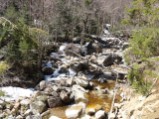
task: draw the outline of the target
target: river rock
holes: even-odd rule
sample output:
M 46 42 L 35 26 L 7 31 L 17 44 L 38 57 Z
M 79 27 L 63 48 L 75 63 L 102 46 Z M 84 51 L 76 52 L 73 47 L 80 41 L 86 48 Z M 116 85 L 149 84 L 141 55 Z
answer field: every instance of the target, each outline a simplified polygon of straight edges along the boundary
M 63 103 L 59 96 L 58 97 L 50 96 L 47 100 L 47 101 L 49 108 L 51 108 L 61 106 L 63 105 Z
M 105 42 L 106 46 L 110 48 L 117 48 L 117 49 L 121 47 L 119 46 L 123 43 L 122 42 L 119 38 L 113 37 L 101 37 L 101 40 Z
M 31 102 L 30 107 L 30 108 L 34 114 L 41 113 L 45 111 L 47 106 L 45 105 L 47 104 L 42 101 L 38 100 L 36 101 Z
M 42 68 L 42 70 L 43 74 L 46 75 L 51 75 L 53 72 L 54 71 L 52 67 L 46 67 L 48 66 Z
M 22 105 L 27 106 L 30 104 L 30 99 L 24 99 L 20 101 L 21 106 Z
M 81 39 L 80 37 L 76 37 L 72 38 L 73 43 L 80 43 Z
M 109 119 L 114 119 L 115 118 L 115 114 L 114 113 L 110 113 L 109 115 Z M 125 119 L 126 119 L 126 118 L 125 117 Z
M 77 119 L 81 114 L 86 105 L 83 103 L 77 103 L 79 104 L 75 104 L 71 106 L 67 109 L 66 108 L 65 114 L 68 119 Z
M 105 112 L 106 111 L 100 110 L 96 112 L 95 115 L 95 119 L 107 119 Z
M 66 55 L 71 55 L 75 56 L 75 54 L 80 54 L 81 48 L 82 47 L 78 44 L 74 44 L 70 43 L 71 44 L 64 44 L 60 46 L 59 51 L 60 52 Z
M 34 115 L 30 115 L 25 118 L 27 119 L 41 119 L 43 118 L 39 115 L 41 114 L 38 114 Z
M 128 42 L 124 42 L 122 48 L 122 50 L 124 50 L 128 48 L 130 44 Z
M 30 109 L 29 109 L 25 111 L 24 116 L 28 116 L 28 115 L 32 114 L 32 110 Z
M 15 115 L 16 115 L 20 107 L 20 103 L 18 102 L 16 102 L 12 110 L 11 111 L 12 114 Z
M 48 97 L 47 95 L 43 94 L 42 94 L 38 96 L 34 99 L 34 101 L 38 101 L 36 100 L 41 101 L 45 103 Z
M 52 88 L 55 92 L 60 92 L 61 90 L 61 86 L 59 85 L 53 85 Z
M 60 58 L 59 54 L 55 52 L 53 52 L 50 54 L 50 58 L 53 60 L 59 60 Z
M 123 59 L 119 56 L 115 54 L 108 54 L 105 59 L 103 63 L 104 65 L 105 66 L 109 66 L 114 64 L 112 63 L 117 63 L 117 64 L 121 62 L 122 60 Z
M 80 119 L 92 119 L 91 116 L 87 115 L 85 115 Z
M 39 85 L 40 90 L 44 90 L 45 89 L 47 85 L 46 80 L 45 82 L 44 80 L 40 82 Z
M 104 59 L 103 65 L 104 63 L 104 66 L 109 66 L 113 64 L 114 62 L 114 60 L 111 54 L 110 55 L 106 55 L 108 56 Z
M 56 116 L 52 116 L 48 118 L 51 119 L 62 119 Z
M 121 108 L 122 107 L 122 103 L 114 103 L 114 107 Z
M 4 107 L 6 104 L 6 102 L 2 100 L 0 100 L 0 109 Z
M 74 79 L 76 83 L 76 84 L 82 86 L 83 88 L 87 88 L 89 86 L 89 82 L 80 78 L 76 78 Z
M 85 102 L 89 101 L 88 100 L 85 95 L 85 94 L 87 91 L 82 87 L 78 85 L 73 85 L 72 90 L 72 95 L 74 96 L 75 100 L 75 102 L 81 102 L 79 101 Z
M 65 103 L 69 103 L 73 100 L 70 99 L 70 93 L 63 90 L 63 91 L 60 92 L 60 96 L 61 100 Z
M 99 65 L 103 65 L 105 61 L 105 59 L 108 57 L 105 55 L 99 55 L 96 60 Z
M 55 91 L 53 89 L 51 86 L 47 86 L 44 90 L 44 93 L 46 94 L 50 94 Z
M 88 70 L 88 62 L 86 61 L 80 61 L 82 62 L 77 62 L 73 64 L 72 64 L 71 68 L 76 72 L 87 70 Z
M 98 53 L 103 51 L 102 50 L 102 49 L 100 44 L 96 42 L 90 41 L 92 42 L 87 43 L 86 46 L 87 50 L 87 54 L 92 54 L 94 52 Z
M 4 60 L 5 56 L 4 55 L 0 55 L 0 61 Z
M 71 86 L 75 83 L 73 79 L 74 78 L 70 78 L 66 79 L 66 84 L 67 86 Z
M 92 116 L 93 115 L 94 115 L 96 111 L 95 110 L 94 108 L 87 108 L 86 111 L 87 114 Z
M 5 118 L 5 113 L 4 112 L 2 113 L 1 111 L 0 116 L 1 119 Z
M 20 115 L 19 115 L 15 118 L 18 119 L 22 119 L 24 118 Z

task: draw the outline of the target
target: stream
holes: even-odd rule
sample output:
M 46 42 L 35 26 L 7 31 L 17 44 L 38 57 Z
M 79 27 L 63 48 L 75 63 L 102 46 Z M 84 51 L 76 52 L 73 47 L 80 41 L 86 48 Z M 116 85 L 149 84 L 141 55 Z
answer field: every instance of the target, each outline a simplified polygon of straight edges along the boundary
M 74 119 L 78 118 L 82 119 L 86 119 L 86 117 L 92 117 L 96 119 L 100 118 L 106 118 L 110 110 L 114 93 L 115 82 L 116 78 L 123 80 L 127 72 L 127 68 L 124 63 L 123 56 L 123 49 L 125 42 L 121 39 L 115 38 L 117 37 L 102 35 L 104 36 L 90 36 L 91 42 L 87 42 L 81 46 L 78 42 L 74 41 L 73 43 L 62 43 L 57 47 L 58 51 L 50 53 L 50 54 L 47 58 L 43 60 L 42 69 L 44 76 L 44 80 L 39 83 L 34 89 L 26 89 L 18 87 L 14 87 L 10 86 L 6 87 L 1 87 L 0 90 L 5 91 L 5 96 L 0 97 L 0 99 L 5 101 L 0 101 L 0 104 L 7 102 L 14 101 L 15 105 L 10 103 L 9 114 L 6 106 L 2 106 L 2 114 L 0 114 L 0 118 L 9 117 L 16 117 L 18 116 L 24 118 L 31 119 L 35 116 L 44 119 L 54 119 L 58 118 L 65 119 L 73 118 Z M 118 93 L 115 98 L 115 102 L 119 102 L 121 98 Z M 25 109 L 22 109 L 23 105 L 25 105 Z M 24 102 L 27 98 L 28 102 Z

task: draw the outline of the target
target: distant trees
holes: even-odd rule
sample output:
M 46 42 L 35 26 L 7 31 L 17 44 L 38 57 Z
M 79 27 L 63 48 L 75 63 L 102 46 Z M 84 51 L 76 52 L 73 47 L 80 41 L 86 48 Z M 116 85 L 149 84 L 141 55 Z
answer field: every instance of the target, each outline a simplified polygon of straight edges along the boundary
M 114 26 L 117 26 L 123 17 L 124 13 L 124 6 L 127 6 L 131 0 L 118 0 L 120 1 L 112 0 L 79 0 L 44 0 L 39 0 L 35 2 L 36 1 L 30 0 L 22 0 L 24 1 L 16 0 L 7 0 L 9 1 L 2 0 L 1 4 L 3 5 L 3 8 L 1 12 L 4 15 L 7 11 L 11 14 L 12 14 L 11 10 L 9 10 L 11 5 L 14 6 L 14 9 L 26 17 L 28 25 L 33 25 L 33 21 L 36 20 L 42 21 L 42 26 L 43 28 L 48 30 L 53 37 L 54 38 L 61 37 L 72 37 L 83 34 L 83 33 L 92 34 L 100 34 L 103 26 L 106 23 L 110 23 Z
M 36 0 L 36 2 L 33 0 L 0 0 L 0 16 L 5 17 L 0 22 L 1 29 L 0 30 L 0 48 L 5 50 L 7 57 L 7 61 L 12 63 L 17 64 L 21 67 L 26 68 L 32 68 L 35 66 L 40 69 L 41 62 L 45 45 L 44 46 L 45 42 L 58 40 L 62 38 L 66 40 L 71 39 L 76 36 L 80 36 L 83 40 L 85 35 L 86 34 L 97 34 L 97 35 L 101 34 L 103 25 L 106 23 L 110 23 L 115 26 L 118 26 L 121 19 L 122 19 L 124 12 L 124 4 L 125 6 L 132 0 L 122 0 L 118 1 L 114 0 Z

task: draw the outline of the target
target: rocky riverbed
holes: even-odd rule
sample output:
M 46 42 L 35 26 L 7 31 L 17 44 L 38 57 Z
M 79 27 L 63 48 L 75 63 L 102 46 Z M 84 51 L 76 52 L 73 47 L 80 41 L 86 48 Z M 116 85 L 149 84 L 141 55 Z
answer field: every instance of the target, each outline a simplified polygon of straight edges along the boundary
M 93 36 L 89 36 L 90 41 L 85 42 L 84 44 L 80 45 L 80 38 L 74 38 L 71 43 L 59 43 L 56 47 L 56 52 L 50 52 L 43 61 L 42 69 L 44 76 L 44 80 L 39 83 L 34 89 L 26 89 L 15 87 L 0 87 L 6 94 L 0 98 L 0 118 L 5 119 L 61 119 L 105 119 L 109 117 L 114 118 L 116 116 L 110 116 L 110 112 L 112 105 L 112 101 L 119 102 L 122 97 L 119 95 L 118 91 L 115 93 L 118 88 L 117 84 L 116 79 L 120 79 L 123 83 L 128 69 L 124 63 L 123 56 L 123 50 L 129 45 L 124 40 L 111 36 L 101 35 L 103 36 L 95 36 L 91 35 Z

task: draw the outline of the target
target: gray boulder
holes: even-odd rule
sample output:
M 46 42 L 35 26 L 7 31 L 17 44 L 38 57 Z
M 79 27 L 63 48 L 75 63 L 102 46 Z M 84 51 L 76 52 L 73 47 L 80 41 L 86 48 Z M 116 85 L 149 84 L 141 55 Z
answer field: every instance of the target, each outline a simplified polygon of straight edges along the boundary
M 75 99 L 75 102 L 81 102 L 79 101 L 85 102 L 89 101 L 88 100 L 85 95 L 85 94 L 87 91 L 82 87 L 78 85 L 73 85 L 72 90 L 72 94 Z
M 44 90 L 45 89 L 47 85 L 46 80 L 45 82 L 44 80 L 40 82 L 39 85 L 40 90 Z
M 67 109 L 66 108 L 65 114 L 68 119 L 77 119 L 81 114 L 83 110 L 83 108 L 84 110 L 86 105 L 83 103 L 77 103 L 79 104 L 75 104 L 71 106 Z
M 41 119 L 43 118 L 39 115 L 41 114 L 38 114 L 34 115 L 30 115 L 25 118 L 27 119 Z
M 42 68 L 42 70 L 43 74 L 46 75 L 51 75 L 54 71 L 52 67 L 46 67 L 48 66 Z
M 30 107 L 30 108 L 34 114 L 41 113 L 45 111 L 47 107 L 46 105 L 47 104 L 42 101 L 38 100 L 39 101 L 35 101 L 31 102 Z
M 84 88 L 87 88 L 89 86 L 89 82 L 86 80 L 79 78 L 75 78 L 74 81 L 75 81 L 77 85 L 79 85 Z
M 50 119 L 62 119 L 60 118 L 55 116 L 51 116 L 51 117 L 48 118 Z
M 65 92 L 64 90 L 60 92 L 60 96 L 61 100 L 65 103 L 69 103 L 73 101 L 72 100 L 70 97 L 70 93 L 66 91 Z
M 47 99 L 47 101 L 49 108 L 58 107 L 59 106 L 63 106 L 63 103 L 61 99 L 59 98 L 61 97 L 57 97 L 51 96 Z
M 105 58 L 103 63 L 105 67 L 106 66 L 109 66 L 114 64 L 114 63 L 118 64 L 122 61 L 122 57 L 119 56 L 115 54 L 108 54 Z

